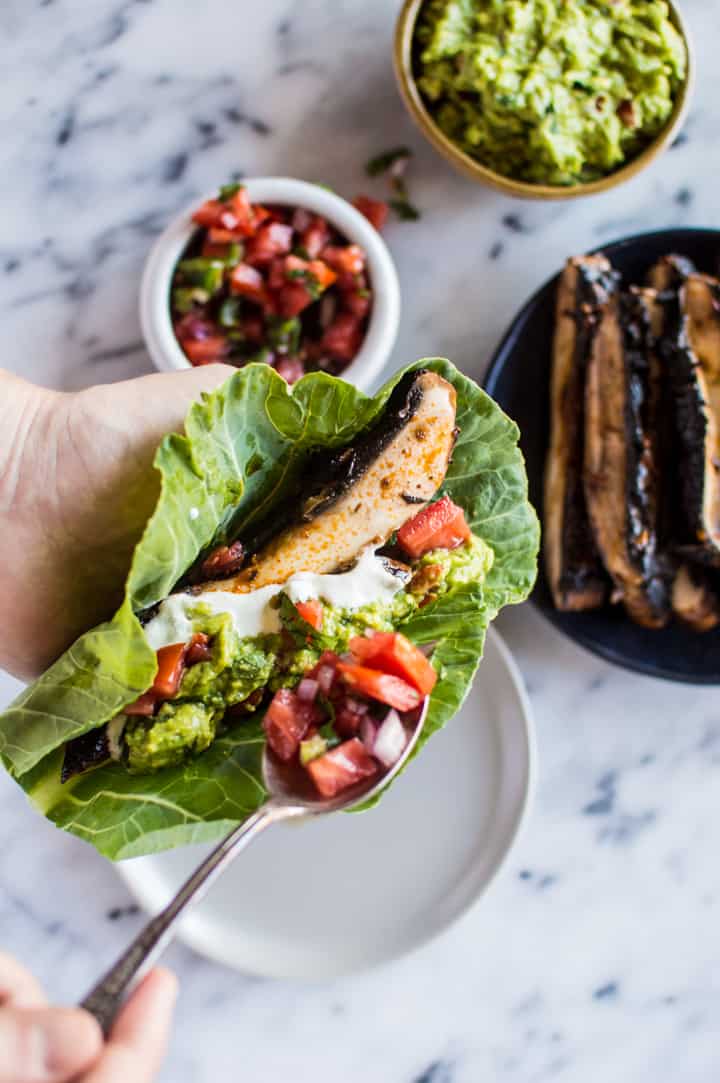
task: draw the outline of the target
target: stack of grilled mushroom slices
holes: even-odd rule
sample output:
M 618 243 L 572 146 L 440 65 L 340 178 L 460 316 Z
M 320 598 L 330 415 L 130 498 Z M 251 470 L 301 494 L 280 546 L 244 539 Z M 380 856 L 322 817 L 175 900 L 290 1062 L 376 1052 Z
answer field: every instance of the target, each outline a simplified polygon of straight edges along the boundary
M 720 623 L 720 281 L 697 272 L 689 260 L 668 254 L 650 270 L 646 286 L 623 289 L 619 275 L 604 256 L 574 257 L 565 266 L 558 289 L 551 397 L 551 439 L 545 477 L 545 551 L 547 576 L 556 609 L 567 611 L 595 609 L 609 601 L 622 602 L 629 616 L 643 627 L 662 628 L 675 616 L 697 631 L 708 631 Z

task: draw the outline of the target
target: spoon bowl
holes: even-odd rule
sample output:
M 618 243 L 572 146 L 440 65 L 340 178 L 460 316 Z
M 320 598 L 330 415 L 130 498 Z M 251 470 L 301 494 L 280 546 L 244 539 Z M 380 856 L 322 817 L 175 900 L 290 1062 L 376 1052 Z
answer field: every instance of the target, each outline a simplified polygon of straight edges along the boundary
M 320 796 L 307 772 L 293 764 L 283 762 L 265 745 L 262 765 L 263 781 L 270 796 L 266 805 L 287 810 L 292 807 L 298 815 L 316 815 L 349 809 L 371 799 L 381 792 L 403 767 L 411 755 L 424 725 L 430 699 L 426 697 L 415 709 L 400 715 L 408 738 L 402 754 L 392 766 L 380 770 L 374 775 L 347 788 L 335 797 L 325 798 Z
M 156 961 L 171 941 L 178 923 L 188 908 L 198 902 L 237 855 L 262 831 L 273 823 L 288 819 L 322 815 L 351 808 L 372 799 L 401 771 L 415 748 L 426 719 L 429 706 L 429 697 L 425 697 L 417 708 L 400 716 L 408 737 L 404 750 L 395 763 L 329 798 L 319 797 L 307 772 L 298 767 L 281 762 L 265 745 L 263 756 L 263 778 L 268 795 L 265 803 L 237 827 L 204 859 L 164 909 L 149 921 L 111 968 L 81 1003 L 81 1007 L 93 1014 L 100 1024 L 105 1035 L 109 1034 L 116 1016 L 128 992 Z

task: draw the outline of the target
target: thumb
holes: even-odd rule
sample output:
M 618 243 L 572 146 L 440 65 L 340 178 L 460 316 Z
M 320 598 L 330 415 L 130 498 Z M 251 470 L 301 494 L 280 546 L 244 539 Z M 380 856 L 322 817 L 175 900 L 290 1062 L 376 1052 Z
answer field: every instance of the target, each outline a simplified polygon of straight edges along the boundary
M 102 1046 L 102 1035 L 96 1020 L 87 1013 L 78 1009 L 64 1008 L 33 1009 L 5 1008 L 0 1011 L 0 1083 L 65 1083 L 90 1066 L 99 1056 Z

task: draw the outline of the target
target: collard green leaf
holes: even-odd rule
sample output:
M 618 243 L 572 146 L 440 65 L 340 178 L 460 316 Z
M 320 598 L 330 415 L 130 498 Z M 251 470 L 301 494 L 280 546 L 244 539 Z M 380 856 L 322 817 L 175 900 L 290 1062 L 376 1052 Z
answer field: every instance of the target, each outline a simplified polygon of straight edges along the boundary
M 326 374 L 310 374 L 291 388 L 267 365 L 249 365 L 188 411 L 185 436 L 170 435 L 161 442 L 155 462 L 161 476 L 161 497 L 132 558 L 123 605 L 112 620 L 85 634 L 0 717 L 0 757 L 37 806 L 58 826 L 78 835 L 115 860 L 189 843 L 216 839 L 256 808 L 266 796 L 261 780 L 262 730 L 259 718 L 238 724 L 193 761 L 146 776 L 132 776 L 121 765 L 106 765 L 62 785 L 59 780 L 64 742 L 108 721 L 152 683 L 156 661 L 134 613 L 166 596 L 201 552 L 280 506 L 296 484 L 312 450 L 346 445 L 380 413 L 401 372 L 373 398 Z M 445 360 L 433 359 L 411 367 L 433 368 L 457 388 L 459 436 L 443 489 L 464 508 L 474 531 L 492 547 L 496 558 L 485 582 L 450 592 L 411 617 L 402 629 L 417 644 L 435 644 L 433 662 L 439 674 L 423 736 L 423 744 L 454 715 L 465 697 L 481 657 L 486 627 L 503 605 L 524 600 L 533 585 L 539 537 L 537 519 L 527 500 L 527 484 L 516 427 L 486 394 Z

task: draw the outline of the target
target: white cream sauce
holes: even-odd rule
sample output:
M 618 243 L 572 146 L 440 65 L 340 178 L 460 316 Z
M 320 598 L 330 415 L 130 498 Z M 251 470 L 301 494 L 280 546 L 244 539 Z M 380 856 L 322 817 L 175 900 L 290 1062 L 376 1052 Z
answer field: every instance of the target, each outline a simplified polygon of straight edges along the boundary
M 155 650 L 167 645 L 188 641 L 193 633 L 193 620 L 190 615 L 200 604 L 214 614 L 229 613 L 238 636 L 245 637 L 280 631 L 281 626 L 278 611 L 269 604 L 272 598 L 283 592 L 295 603 L 317 598 L 336 608 L 357 609 L 370 604 L 388 602 L 403 586 L 402 579 L 388 571 L 385 564 L 370 547 L 363 551 L 354 567 L 347 572 L 332 574 L 298 572 L 283 584 L 272 584 L 244 594 L 222 591 L 211 591 L 195 594 L 174 594 L 161 603 L 158 612 L 143 629 L 149 645 Z

